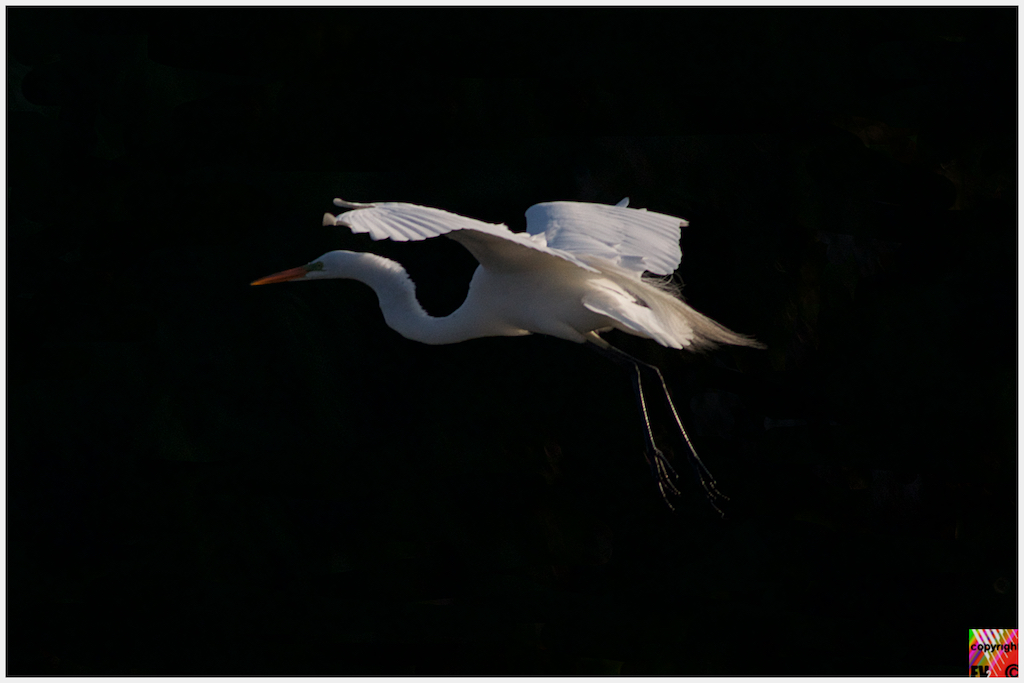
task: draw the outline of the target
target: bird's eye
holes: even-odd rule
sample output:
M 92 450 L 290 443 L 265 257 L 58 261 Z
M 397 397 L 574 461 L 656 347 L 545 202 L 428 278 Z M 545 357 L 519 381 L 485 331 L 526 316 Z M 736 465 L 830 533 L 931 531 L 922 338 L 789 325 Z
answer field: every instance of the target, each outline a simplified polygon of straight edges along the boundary
M 323 270 L 324 264 L 320 261 L 315 262 L 305 266 L 304 267 L 307 272 L 315 271 L 319 271 Z

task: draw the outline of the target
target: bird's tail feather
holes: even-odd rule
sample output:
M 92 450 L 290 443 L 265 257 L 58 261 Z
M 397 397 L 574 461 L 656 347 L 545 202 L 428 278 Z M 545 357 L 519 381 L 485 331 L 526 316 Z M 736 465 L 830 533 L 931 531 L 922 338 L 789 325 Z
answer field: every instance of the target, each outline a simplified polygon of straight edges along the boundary
M 655 319 L 661 321 L 665 334 L 657 335 L 675 343 L 667 344 L 661 339 L 657 340 L 668 346 L 698 350 L 711 349 L 720 344 L 743 346 L 764 349 L 765 345 L 749 336 L 736 333 L 693 309 L 682 300 L 679 287 L 668 280 L 641 279 L 633 272 L 622 268 L 605 260 L 592 259 L 594 263 L 589 264 L 599 269 L 601 273 L 631 294 L 638 301 L 652 310 Z

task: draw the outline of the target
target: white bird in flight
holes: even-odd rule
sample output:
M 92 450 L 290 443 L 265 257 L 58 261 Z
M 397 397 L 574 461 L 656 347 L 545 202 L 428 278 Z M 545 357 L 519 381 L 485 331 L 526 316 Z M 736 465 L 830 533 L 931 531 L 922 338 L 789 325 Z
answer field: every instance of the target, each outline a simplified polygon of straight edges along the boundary
M 308 264 L 255 280 L 252 285 L 304 280 L 353 279 L 369 285 L 377 295 L 386 323 L 406 338 L 428 344 L 449 344 L 482 337 L 544 334 L 579 343 L 587 342 L 602 354 L 628 366 L 645 429 L 647 459 L 665 501 L 672 507 L 668 494 L 678 495 L 675 470 L 655 443 L 642 384 L 643 372 L 656 376 L 691 455 L 691 461 L 713 507 L 721 514 L 715 481 L 698 456 L 676 410 L 659 369 L 614 348 L 598 335 L 610 329 L 653 340 L 672 349 L 701 350 L 724 344 L 765 348 L 753 339 L 733 332 L 684 304 L 677 289 L 663 280 L 643 278 L 644 272 L 669 277 L 681 263 L 680 230 L 687 220 L 628 207 L 628 198 L 614 205 L 566 201 L 546 202 L 528 208 L 526 233 L 514 233 L 503 224 L 492 224 L 434 208 L 401 202 L 355 203 L 334 199 L 334 205 L 348 210 L 337 215 L 324 214 L 323 224 L 349 227 L 354 233 L 368 233 L 373 240 L 416 241 L 444 235 L 463 245 L 480 263 L 472 278 L 464 304 L 445 318 L 429 316 L 416 299 L 414 284 L 401 264 L 374 254 L 340 250 L 327 253 Z

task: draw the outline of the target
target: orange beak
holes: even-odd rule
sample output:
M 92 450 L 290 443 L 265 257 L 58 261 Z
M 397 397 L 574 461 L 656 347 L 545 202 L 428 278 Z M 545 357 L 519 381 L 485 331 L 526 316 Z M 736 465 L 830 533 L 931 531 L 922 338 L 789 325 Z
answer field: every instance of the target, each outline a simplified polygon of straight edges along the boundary
M 306 267 L 297 267 L 270 275 L 259 279 L 250 283 L 252 286 L 270 284 L 304 279 L 309 271 Z

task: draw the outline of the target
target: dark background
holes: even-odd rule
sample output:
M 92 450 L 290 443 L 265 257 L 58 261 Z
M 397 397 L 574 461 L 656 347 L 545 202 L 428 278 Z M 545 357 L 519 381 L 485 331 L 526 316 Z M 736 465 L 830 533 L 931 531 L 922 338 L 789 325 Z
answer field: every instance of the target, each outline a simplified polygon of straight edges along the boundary
M 8 8 L 8 253 L 7 674 L 963 674 L 968 627 L 1017 627 L 1016 302 L 1016 9 L 572 9 L 92 10 Z M 463 298 L 475 261 L 456 243 L 382 244 L 319 224 L 333 197 L 424 203 L 522 230 L 527 206 L 554 199 L 618 202 L 688 218 L 680 277 L 693 307 L 768 344 L 768 351 L 728 348 L 696 357 L 615 333 L 608 338 L 663 368 L 700 451 L 730 500 L 719 520 L 686 469 L 675 514 L 661 502 L 642 457 L 642 434 L 626 375 L 588 349 L 550 338 L 482 339 L 442 348 L 416 345 L 385 327 L 371 290 L 350 281 L 249 288 L 251 279 L 306 262 L 331 249 L 373 250 L 405 263 L 429 312 L 445 315 Z M 660 438 L 682 455 L 664 418 Z

